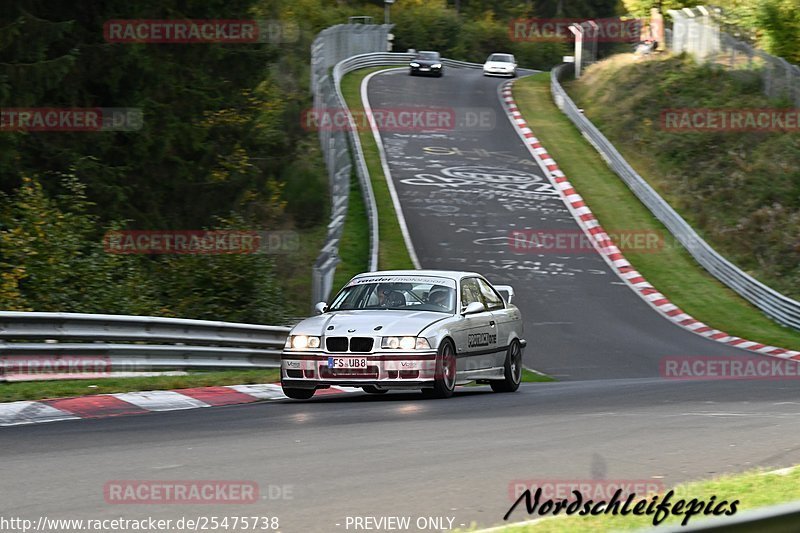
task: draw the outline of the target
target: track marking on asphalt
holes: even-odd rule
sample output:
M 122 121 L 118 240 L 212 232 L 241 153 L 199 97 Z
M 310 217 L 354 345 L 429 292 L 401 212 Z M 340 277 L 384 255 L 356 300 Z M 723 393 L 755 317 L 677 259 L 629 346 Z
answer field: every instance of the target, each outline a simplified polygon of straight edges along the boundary
M 79 419 L 80 417 L 74 415 L 42 403 L 33 401 L 20 401 L 0 404 L 0 426 L 20 425 L 34 423 L 51 422 L 65 420 Z
M 287 398 L 283 393 L 280 385 L 274 384 L 254 384 L 252 385 L 234 385 L 228 387 L 236 391 L 250 395 L 260 399 L 278 399 Z
M 553 377 L 549 375 L 535 369 L 527 367 L 523 364 L 523 369 L 532 373 L 545 377 L 551 378 Z
M 790 467 L 782 468 L 762 473 L 762 475 L 776 475 L 785 476 L 792 473 L 800 467 L 800 465 L 796 465 Z
M 148 391 L 146 392 L 137 392 L 123 393 L 114 395 L 119 399 L 140 407 L 149 411 L 166 411 L 188 409 L 203 407 L 211 407 L 206 403 L 173 391 Z
M 800 413 L 735 413 L 731 412 L 727 413 L 723 412 L 705 412 L 707 413 L 699 412 L 694 413 L 688 412 L 690 413 L 682 413 L 678 416 L 696 416 L 719 417 L 748 417 L 771 418 L 795 418 L 800 417 Z M 666 417 L 674 416 L 676 415 L 662 415 Z
M 156 470 L 165 470 L 179 468 L 186 466 L 185 464 L 172 464 L 170 465 L 152 466 L 151 469 Z

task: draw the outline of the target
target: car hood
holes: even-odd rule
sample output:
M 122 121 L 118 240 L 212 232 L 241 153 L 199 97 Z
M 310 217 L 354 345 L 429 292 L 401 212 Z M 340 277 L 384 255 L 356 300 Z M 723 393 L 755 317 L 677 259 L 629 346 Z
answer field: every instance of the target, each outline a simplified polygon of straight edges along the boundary
M 429 311 L 375 310 L 358 310 L 356 311 L 339 311 L 308 318 L 302 321 L 293 328 L 292 334 L 312 335 L 377 336 L 415 336 L 432 323 L 451 317 L 453 315 Z M 376 331 L 377 326 L 382 327 Z
M 492 68 L 513 68 L 515 64 L 506 62 L 489 61 L 484 64 L 485 67 Z

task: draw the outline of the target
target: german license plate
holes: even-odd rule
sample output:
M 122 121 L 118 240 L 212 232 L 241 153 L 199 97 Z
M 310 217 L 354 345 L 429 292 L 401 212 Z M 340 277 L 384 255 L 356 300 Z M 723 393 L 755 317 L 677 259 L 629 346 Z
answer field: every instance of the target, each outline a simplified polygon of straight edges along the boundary
M 427 67 L 421 67 L 420 70 L 423 71 L 428 71 L 431 69 Z
M 328 357 L 328 367 L 331 369 L 366 369 L 367 365 L 367 358 L 338 357 Z

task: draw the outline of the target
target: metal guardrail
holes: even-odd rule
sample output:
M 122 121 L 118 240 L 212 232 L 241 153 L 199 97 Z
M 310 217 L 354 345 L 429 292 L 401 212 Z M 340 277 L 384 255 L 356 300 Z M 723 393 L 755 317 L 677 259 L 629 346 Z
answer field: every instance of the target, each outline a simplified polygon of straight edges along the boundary
M 650 211 L 687 250 L 697 262 L 715 277 L 761 310 L 767 315 L 781 324 L 800 330 L 800 302 L 785 296 L 748 275 L 717 252 L 697 234 L 695 230 L 630 166 L 616 149 L 596 127 L 581 113 L 560 84 L 560 80 L 569 74 L 572 65 L 563 64 L 551 70 L 551 91 L 556 104 L 569 118 L 600 154 L 614 172 L 619 176 Z
M 194 368 L 232 367 L 247 368 L 279 367 L 281 352 L 290 328 L 286 327 L 212 321 L 119 315 L 56 313 L 36 313 L 0 311 L 0 370 L 17 359 L 49 358 L 55 362 L 60 357 L 105 357 L 113 370 L 140 370 L 169 367 Z M 0 382 L 4 378 L 0 371 Z
M 332 69 L 344 59 L 370 52 L 384 52 L 387 48 L 390 25 L 353 24 L 341 24 L 323 30 L 316 36 L 311 49 L 311 88 L 313 95 L 314 117 L 330 116 L 337 117 L 347 111 L 339 86 L 340 77 L 333 75 Z M 348 207 L 352 166 L 351 148 L 352 136 L 342 129 L 321 127 L 317 131 L 328 171 L 331 200 L 331 218 L 325 243 L 312 269 L 312 303 L 327 299 L 332 289 L 334 274 L 339 261 L 338 249 Z M 368 217 L 370 240 L 370 251 L 369 270 L 377 270 L 377 256 L 379 247 L 376 204 L 369 181 L 359 172 L 358 177 Z

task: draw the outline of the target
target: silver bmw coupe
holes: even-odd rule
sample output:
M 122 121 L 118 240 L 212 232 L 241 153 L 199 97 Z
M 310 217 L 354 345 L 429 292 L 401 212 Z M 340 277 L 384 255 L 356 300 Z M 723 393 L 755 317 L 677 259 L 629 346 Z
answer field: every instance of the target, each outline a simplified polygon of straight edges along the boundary
M 512 392 L 518 390 L 522 369 L 522 353 L 525 346 L 521 313 L 511 301 L 515 291 L 509 286 L 494 286 L 478 273 L 469 272 L 423 270 L 369 272 L 355 276 L 336 295 L 330 304 L 321 301 L 316 307 L 317 316 L 305 319 L 291 330 L 282 353 L 281 382 L 284 393 L 294 399 L 310 399 L 317 390 L 332 386 L 360 387 L 368 393 L 379 394 L 392 389 L 420 389 L 429 396 L 443 398 L 451 397 L 456 386 L 470 382 L 489 383 L 495 392 Z

